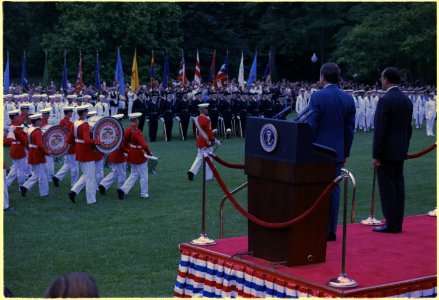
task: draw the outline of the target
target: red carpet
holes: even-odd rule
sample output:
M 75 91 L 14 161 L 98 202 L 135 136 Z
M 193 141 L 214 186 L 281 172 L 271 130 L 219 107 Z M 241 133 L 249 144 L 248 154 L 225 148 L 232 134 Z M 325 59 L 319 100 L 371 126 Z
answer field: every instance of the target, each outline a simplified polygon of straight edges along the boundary
M 348 225 L 346 272 L 348 276 L 356 280 L 360 285 L 355 289 L 339 289 L 339 291 L 350 291 L 343 295 L 360 296 L 373 296 L 374 291 L 378 291 L 386 285 L 397 286 L 412 285 L 427 279 L 436 286 L 437 262 L 437 251 L 436 218 L 422 215 L 404 218 L 403 233 L 397 234 L 376 233 L 371 231 L 373 227 L 356 224 Z M 336 242 L 328 242 L 327 249 L 326 262 L 307 266 L 291 267 L 277 266 L 273 270 L 269 262 L 248 256 L 243 256 L 241 262 L 246 261 L 258 266 L 267 267 L 283 276 L 290 276 L 306 282 L 325 287 L 329 279 L 336 277 L 340 273 L 341 264 L 342 228 L 339 225 Z M 228 257 L 237 253 L 247 251 L 247 237 L 236 237 L 217 240 L 217 245 L 204 247 L 189 246 L 210 253 Z M 370 294 L 366 293 L 370 288 Z

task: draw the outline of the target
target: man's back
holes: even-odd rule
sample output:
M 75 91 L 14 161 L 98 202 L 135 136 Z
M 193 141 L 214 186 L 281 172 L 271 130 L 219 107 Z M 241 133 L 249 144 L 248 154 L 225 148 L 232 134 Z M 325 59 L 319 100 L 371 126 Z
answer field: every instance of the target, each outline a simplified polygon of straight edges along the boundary
M 412 133 L 411 121 L 413 109 L 413 105 L 410 99 L 401 92 L 399 88 L 395 87 L 388 90 L 387 92 L 378 102 L 375 119 L 375 127 L 373 149 L 373 158 L 381 160 L 389 160 L 393 161 L 406 159 L 410 140 Z
M 355 105 L 352 97 L 339 89 L 336 84 L 331 84 L 323 89 L 312 94 L 309 106 L 312 113 L 308 121 L 313 130 L 314 136 L 314 142 L 332 148 L 337 151 L 337 162 L 342 163 L 349 155 L 353 139 L 355 120 Z

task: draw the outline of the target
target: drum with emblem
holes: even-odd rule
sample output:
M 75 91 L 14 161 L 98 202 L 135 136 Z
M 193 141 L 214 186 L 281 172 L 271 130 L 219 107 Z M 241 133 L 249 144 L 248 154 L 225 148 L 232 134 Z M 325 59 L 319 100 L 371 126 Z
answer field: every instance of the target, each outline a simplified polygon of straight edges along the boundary
M 87 121 L 90 127 L 90 131 L 92 135 L 92 138 L 100 143 L 100 145 L 96 145 L 97 150 L 105 154 L 109 154 L 115 151 L 120 145 L 122 141 L 123 137 L 123 128 L 121 124 L 117 119 L 110 117 L 91 116 Z
M 49 156 L 56 157 L 60 157 L 64 155 L 68 152 L 70 145 L 67 141 L 69 133 L 65 127 L 58 125 L 46 125 L 41 128 L 42 132 L 42 141 L 43 145 L 48 153 Z

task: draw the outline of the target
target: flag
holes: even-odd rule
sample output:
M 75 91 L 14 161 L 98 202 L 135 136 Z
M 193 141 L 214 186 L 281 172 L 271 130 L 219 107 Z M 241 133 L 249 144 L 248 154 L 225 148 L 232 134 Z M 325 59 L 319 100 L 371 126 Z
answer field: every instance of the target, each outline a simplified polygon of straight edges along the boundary
M 66 63 L 66 52 L 64 52 L 64 63 L 62 77 L 62 82 L 61 86 L 63 90 L 67 90 L 68 88 L 67 70 Z
M 47 53 L 47 49 L 45 52 L 45 64 L 43 76 L 43 86 L 47 88 L 49 85 L 49 75 L 48 68 Z
M 182 49 L 182 56 L 180 66 L 178 78 L 178 79 L 181 83 L 183 87 L 184 86 L 187 84 L 187 79 L 185 69 L 185 67 L 184 54 Z
M 119 86 L 119 92 L 123 94 L 125 94 L 124 73 L 123 72 L 123 71 L 119 48 L 118 47 L 117 60 L 117 61 L 115 73 L 115 78 L 116 84 L 120 85 Z
M 28 83 L 26 77 L 26 62 L 25 53 L 24 51 L 24 55 L 22 63 L 22 69 L 20 83 L 23 88 L 27 88 L 28 87 Z
M 75 89 L 75 93 L 78 94 L 80 93 L 84 85 L 83 80 L 82 63 L 82 55 L 80 50 L 80 56 L 78 68 L 77 77 L 76 85 Z
M 199 85 L 201 85 L 201 76 L 200 69 L 201 69 L 198 50 L 197 48 L 196 65 L 195 70 L 194 81 Z
M 95 80 L 95 87 L 97 90 L 101 90 L 100 75 L 100 64 L 98 56 L 98 50 L 97 52 L 96 59 L 96 63 Z
M 155 66 L 154 53 L 152 49 L 151 63 L 149 72 L 151 80 L 151 82 L 154 78 L 155 72 L 154 67 L 155 69 Z
M 252 83 L 256 80 L 257 70 L 257 53 L 256 51 L 255 55 L 250 71 L 248 80 L 247 81 L 247 88 L 250 89 L 252 85 Z
M 5 69 L 4 74 L 3 80 L 5 81 L 3 83 L 4 87 L 4 94 L 5 94 L 9 92 L 10 84 L 10 78 L 9 61 L 9 52 L 7 52 L 7 60 Z
M 212 60 L 210 71 L 209 75 L 208 80 L 209 83 L 213 83 L 214 79 L 215 79 L 216 69 L 215 65 L 216 63 L 216 50 L 214 50 Z
M 267 64 L 265 69 L 264 72 L 263 78 L 265 78 L 266 83 L 271 84 L 271 56 L 269 51 L 269 55 Z
M 228 76 L 228 58 L 227 56 L 217 75 L 215 78 L 214 85 L 215 89 L 216 89 L 225 85 L 225 81 L 227 80 Z
M 162 87 L 165 89 L 167 89 L 168 85 L 168 82 L 170 78 L 169 70 L 168 57 L 167 51 L 166 50 L 165 61 L 163 71 L 162 83 Z
M 244 81 L 244 70 L 243 55 L 243 51 L 242 53 L 241 60 L 239 70 L 238 79 L 238 83 L 241 88 L 242 89 L 243 89 L 245 84 Z
M 132 92 L 136 91 L 139 86 L 139 79 L 137 62 L 136 53 L 136 48 L 135 51 L 132 67 L 131 84 L 131 90 Z

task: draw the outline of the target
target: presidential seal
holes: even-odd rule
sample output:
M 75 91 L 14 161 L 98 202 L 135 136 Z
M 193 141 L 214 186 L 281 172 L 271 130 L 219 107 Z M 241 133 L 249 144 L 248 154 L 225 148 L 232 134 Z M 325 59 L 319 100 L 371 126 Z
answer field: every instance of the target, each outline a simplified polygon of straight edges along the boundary
M 278 135 L 277 130 L 273 124 L 268 123 L 263 126 L 260 132 L 260 143 L 265 152 L 273 152 L 276 147 L 278 139 Z

